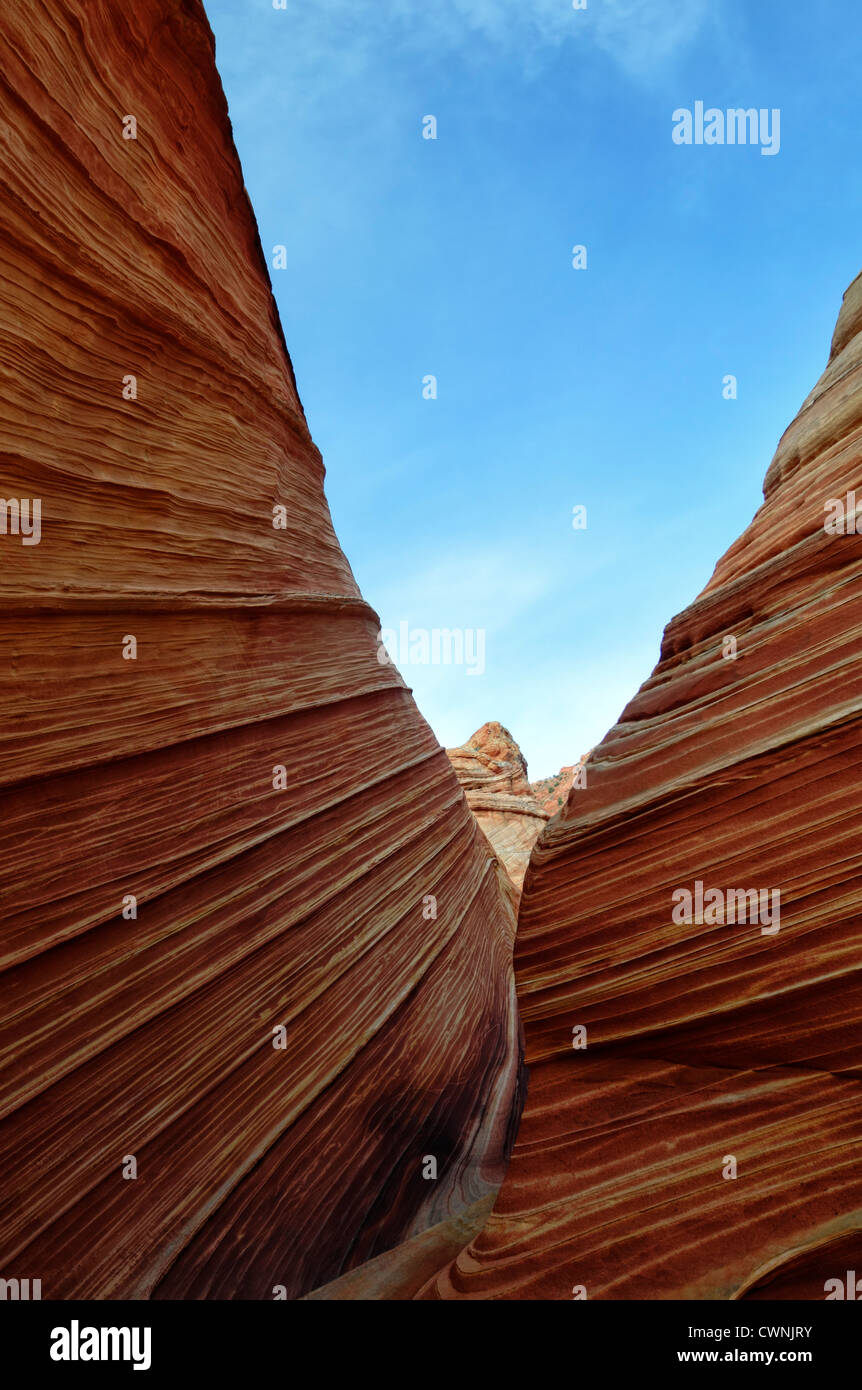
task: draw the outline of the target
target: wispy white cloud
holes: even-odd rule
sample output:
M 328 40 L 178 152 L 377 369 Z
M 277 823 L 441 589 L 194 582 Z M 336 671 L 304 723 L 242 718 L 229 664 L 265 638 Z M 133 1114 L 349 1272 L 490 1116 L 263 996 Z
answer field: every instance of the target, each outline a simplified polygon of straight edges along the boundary
M 671 0 L 657 4 L 652 0 L 604 0 L 592 9 L 593 25 L 590 37 L 631 75 L 641 78 L 653 75 L 684 50 L 708 27 L 713 27 L 718 21 L 715 4 L 710 8 L 707 0 Z
M 309 101 L 328 78 L 342 71 L 349 82 L 403 51 L 456 53 L 460 61 L 481 63 L 501 52 L 519 56 L 530 70 L 564 43 L 604 52 L 632 79 L 651 80 L 708 28 L 718 27 L 720 16 L 708 0 L 589 0 L 587 10 L 574 10 L 569 0 L 416 0 L 288 0 L 287 10 L 273 11 L 267 0 L 207 0 L 207 8 L 222 33 L 234 32 L 246 54 L 251 56 L 256 34 L 263 53 L 276 41 L 280 66 L 288 61 L 290 81 L 301 85 L 309 78 Z M 237 54 L 219 55 L 234 63 Z
M 491 634 L 510 626 L 552 590 L 555 580 L 551 567 L 538 561 L 531 561 L 507 548 L 464 544 L 412 571 L 399 570 L 397 581 L 372 593 L 372 600 L 378 605 L 383 625 L 393 626 L 403 619 L 412 625 L 431 627 L 482 627 Z
M 442 0 L 424 8 L 425 16 L 439 35 L 456 44 L 468 32 L 502 48 L 516 49 L 526 55 L 525 40 L 535 45 L 554 46 L 567 41 L 592 44 L 604 51 L 632 76 L 652 75 L 699 35 L 716 17 L 707 0 L 589 0 L 587 9 L 575 11 L 567 0 Z M 416 14 L 416 7 L 402 0 L 392 0 L 399 15 Z

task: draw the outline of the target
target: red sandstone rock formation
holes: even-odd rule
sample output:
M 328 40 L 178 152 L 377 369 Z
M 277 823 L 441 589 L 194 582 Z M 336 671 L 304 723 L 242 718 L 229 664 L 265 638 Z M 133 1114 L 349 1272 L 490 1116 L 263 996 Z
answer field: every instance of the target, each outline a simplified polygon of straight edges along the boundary
M 530 783 L 531 790 L 542 808 L 551 818 L 558 813 L 566 803 L 575 778 L 587 760 L 588 754 L 580 758 L 576 764 L 563 766 L 558 773 L 553 776 Z
M 535 848 L 521 901 L 515 972 L 530 1068 L 529 1096 L 514 1155 L 493 1217 L 471 1249 L 426 1289 L 426 1296 L 568 1300 L 576 1287 L 599 1299 L 825 1297 L 825 1285 L 862 1259 L 862 992 L 858 944 L 862 915 L 862 536 L 847 528 L 830 535 L 823 524 L 862 502 L 862 282 L 859 277 L 846 293 L 826 370 L 782 439 L 766 477 L 765 500 L 747 530 L 722 558 L 704 592 L 666 630 L 659 664 L 590 760 L 588 788 L 575 791 Z M 688 921 L 671 918 L 698 881 L 707 889 L 780 890 L 780 930 L 766 934 L 761 923 L 731 923 L 714 898 Z
M 527 766 L 519 747 L 510 734 L 500 723 L 493 721 L 485 724 L 462 746 L 447 751 L 470 806 L 480 826 L 505 867 L 516 889 L 520 891 L 533 846 L 548 817 L 546 811 L 539 805 L 527 780 Z
M 4 803 L 0 881 L 3 914 L 0 1124 L 0 1276 L 39 1275 L 43 1297 L 270 1297 L 278 1284 L 294 1297 L 480 1200 L 500 1180 L 519 1052 L 510 958 L 513 928 L 508 886 L 469 812 L 451 768 L 394 669 L 376 661 L 377 619 L 361 598 L 329 522 L 321 459 L 309 436 L 279 325 L 213 59 L 213 42 L 199 0 L 139 0 L 134 6 L 7 0 L 0 13 L 0 117 L 4 130 L 0 254 L 2 497 L 41 500 L 41 541 L 0 533 L 0 775 Z M 437 1159 L 438 1179 L 423 1178 L 426 1155 Z

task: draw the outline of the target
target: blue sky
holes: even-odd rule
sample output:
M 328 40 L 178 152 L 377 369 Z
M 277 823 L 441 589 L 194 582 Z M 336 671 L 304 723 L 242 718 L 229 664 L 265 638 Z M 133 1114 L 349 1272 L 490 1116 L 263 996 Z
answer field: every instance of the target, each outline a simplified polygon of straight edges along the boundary
M 534 778 L 552 773 L 600 740 L 657 660 L 663 626 L 694 597 L 762 500 L 761 481 L 779 438 L 823 368 L 843 291 L 862 267 L 858 108 L 862 37 L 857 0 L 592 0 L 579 12 L 566 0 L 289 0 L 205 0 L 238 148 L 265 250 L 284 244 L 288 263 L 271 276 L 306 415 L 327 467 L 327 494 L 341 545 L 384 627 L 485 629 L 485 672 L 470 675 L 466 666 L 402 665 L 420 707 L 443 745 L 459 744 L 489 718 L 505 723 L 520 743 Z M 671 114 L 700 100 L 711 107 L 780 108 L 780 150 L 766 157 L 757 146 L 675 145 Z M 572 530 L 572 507 L 587 505 L 587 530 Z M 575 244 L 587 246 L 587 269 L 571 268 Z M 438 377 L 437 400 L 422 399 L 425 375 Z M 722 398 L 727 373 L 738 377 L 738 399 Z M 423 116 L 437 119 L 437 140 L 422 139 Z

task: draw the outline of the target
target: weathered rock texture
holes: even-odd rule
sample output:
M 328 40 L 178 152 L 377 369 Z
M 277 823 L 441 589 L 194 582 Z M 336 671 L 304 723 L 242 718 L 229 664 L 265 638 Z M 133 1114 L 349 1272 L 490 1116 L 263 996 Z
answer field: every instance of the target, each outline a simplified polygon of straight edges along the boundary
M 431 1227 L 307 1295 L 307 1301 L 411 1301 L 432 1276 L 464 1249 L 485 1224 L 492 1208 L 495 1194 L 491 1193 L 455 1217 Z
M 764 503 L 743 535 L 721 559 L 705 591 L 666 629 L 659 664 L 590 760 L 587 789 L 575 791 L 535 848 L 521 901 L 515 973 L 530 1069 L 529 1096 L 514 1155 L 493 1216 L 468 1253 L 425 1289 L 426 1296 L 569 1299 L 576 1285 L 598 1299 L 825 1296 L 824 1285 L 862 1260 L 862 978 L 859 943 L 862 909 L 862 535 L 825 533 L 826 504 L 854 490 L 862 503 L 862 277 L 846 293 L 826 370 L 781 441 L 766 478 Z M 711 888 L 780 889 L 780 932 L 766 936 L 758 923 L 672 922 L 672 893 L 698 881 Z M 573 1028 L 587 1027 L 587 1050 L 573 1048 Z
M 575 778 L 589 755 L 584 755 L 576 764 L 563 766 L 558 773 L 553 776 L 530 783 L 531 790 L 542 808 L 551 817 L 558 814 L 567 801 Z
M 0 341 L 2 497 L 42 499 L 41 543 L 0 533 L 0 780 L 3 789 L 0 1146 L 0 1275 L 41 1277 L 43 1297 L 269 1297 L 277 1284 L 296 1296 L 481 1199 L 500 1180 L 518 1062 L 508 886 L 470 814 L 452 770 L 395 670 L 376 661 L 378 621 L 362 600 L 333 532 L 323 494 L 323 469 L 298 400 L 214 65 L 213 42 L 199 0 L 140 0 L 135 5 L 7 0 L 0 13 L 0 117 L 3 133 Z M 438 1181 L 422 1178 L 424 1155 L 437 1158 Z M 137 118 L 137 140 L 122 138 L 124 116 Z M 137 377 L 137 399 L 122 396 L 126 377 Z
M 507 729 L 497 721 L 485 723 L 463 746 L 446 750 L 477 821 L 505 867 L 516 889 L 520 891 L 532 849 L 548 818 L 547 812 L 539 805 L 527 780 L 527 766 L 519 747 Z

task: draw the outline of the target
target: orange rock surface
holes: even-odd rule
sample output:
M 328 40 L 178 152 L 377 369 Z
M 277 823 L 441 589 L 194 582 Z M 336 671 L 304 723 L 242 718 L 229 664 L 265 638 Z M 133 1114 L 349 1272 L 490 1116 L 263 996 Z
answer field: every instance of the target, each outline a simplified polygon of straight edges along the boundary
M 575 765 L 565 765 L 554 776 L 538 780 L 530 784 L 532 792 L 542 808 L 551 817 L 557 814 L 567 802 L 575 777 L 582 767 L 588 755 L 584 755 Z
M 447 751 L 470 806 L 481 828 L 505 867 L 516 889 L 520 891 L 533 846 L 548 818 L 546 811 L 540 806 L 527 779 L 527 766 L 519 747 L 508 730 L 496 721 L 485 723 L 465 745 Z
M 862 986 L 859 939 L 862 922 L 862 534 L 824 529 L 842 498 L 851 515 L 862 500 L 862 277 L 846 293 L 826 370 L 782 439 L 765 479 L 764 501 L 747 530 L 720 560 L 708 586 L 665 631 L 659 664 L 590 759 L 587 789 L 576 789 L 536 846 L 524 886 L 516 948 L 516 977 L 530 1071 L 528 1100 L 511 1165 L 490 1222 L 468 1251 L 426 1287 L 424 1296 L 520 1299 L 826 1298 L 827 1282 L 858 1266 L 862 1220 Z M 780 893 L 778 923 L 731 920 L 726 897 L 683 915 L 699 881 L 702 891 L 741 889 Z
M 394 668 L 376 661 L 378 619 L 362 600 L 329 521 L 320 459 L 302 413 L 214 64 L 213 40 L 199 0 L 140 0 L 132 6 L 7 0 L 0 12 L 0 118 L 4 128 L 0 253 L 2 498 L 41 501 L 41 539 L 0 533 L 0 727 L 2 958 L 0 981 L 0 1275 L 41 1277 L 43 1298 L 114 1297 L 294 1297 L 477 1203 L 499 1183 L 518 1085 L 519 1040 L 510 960 L 514 925 L 508 885 L 469 812 L 453 772 Z

